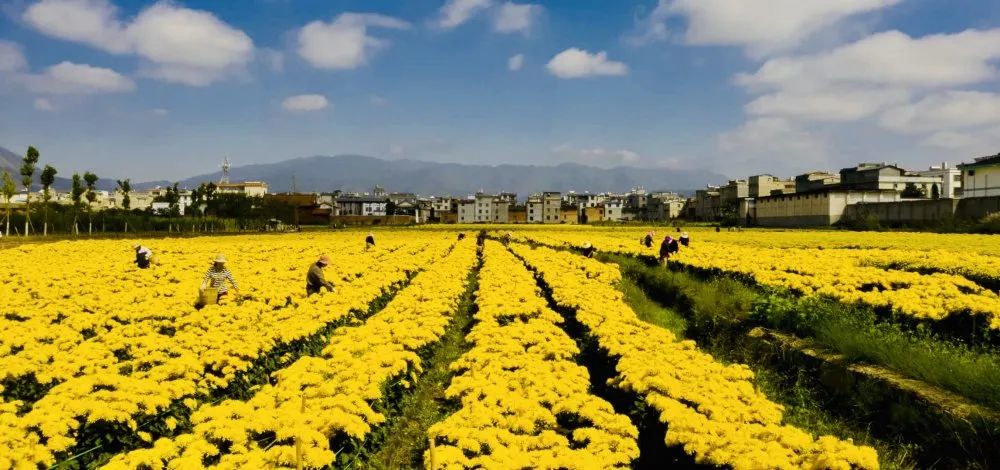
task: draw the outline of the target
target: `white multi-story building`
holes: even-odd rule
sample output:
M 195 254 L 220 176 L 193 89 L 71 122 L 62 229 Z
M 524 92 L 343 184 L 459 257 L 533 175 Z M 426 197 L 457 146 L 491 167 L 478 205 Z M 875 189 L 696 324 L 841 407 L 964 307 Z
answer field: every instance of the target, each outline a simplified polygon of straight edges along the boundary
M 940 198 L 956 198 L 962 186 L 962 171 L 955 167 L 949 166 L 948 162 L 942 162 L 940 166 L 932 166 L 927 170 L 914 172 L 920 176 L 940 178 L 942 182 L 938 188 Z M 932 195 L 929 191 L 928 196 Z
M 622 219 L 623 200 L 616 198 L 608 198 L 603 203 L 603 221 L 621 221 Z
M 538 194 L 533 194 L 528 197 L 526 205 L 527 216 L 526 218 L 528 223 L 540 223 L 544 220 L 543 209 L 544 206 L 542 197 Z
M 334 215 L 371 216 L 385 216 L 389 200 L 384 197 L 356 196 L 348 196 L 346 197 L 341 197 L 337 199 L 337 209 Z

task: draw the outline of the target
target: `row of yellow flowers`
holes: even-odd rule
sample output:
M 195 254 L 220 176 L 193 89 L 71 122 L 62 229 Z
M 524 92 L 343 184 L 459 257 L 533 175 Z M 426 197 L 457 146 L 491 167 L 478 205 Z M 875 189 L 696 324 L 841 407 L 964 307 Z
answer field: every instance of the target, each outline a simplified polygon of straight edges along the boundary
M 196 398 L 228 385 L 233 378 L 274 346 L 311 335 L 354 310 L 364 310 L 383 290 L 406 279 L 407 271 L 414 271 L 443 255 L 453 243 L 450 237 L 430 234 L 412 239 L 402 237 L 384 244 L 391 248 L 369 253 L 338 235 L 320 235 L 304 239 L 265 238 L 165 240 L 157 243 L 159 265 L 144 271 L 129 267 L 127 259 L 104 267 L 83 257 L 85 252 L 102 259 L 114 259 L 123 242 L 74 242 L 43 249 L 25 246 L 18 261 L 32 260 L 43 266 L 60 266 L 67 272 L 60 283 L 41 287 L 31 282 L 38 274 L 5 283 L 7 292 L 15 292 L 13 312 L 27 320 L 5 319 L 10 329 L 0 330 L 0 346 L 7 376 L 28 373 L 57 384 L 22 414 L 18 400 L 0 406 L 0 468 L 54 464 L 57 456 L 73 447 L 83 427 L 98 422 L 122 423 L 143 435 L 136 417 L 156 413 L 181 400 L 189 407 L 197 406 Z M 221 251 L 224 243 L 230 250 L 231 264 L 248 301 L 193 309 L 193 294 L 213 252 Z M 329 273 L 339 288 L 338 294 L 304 298 L 304 271 L 322 249 L 334 254 Z M 76 301 L 73 305 L 52 304 L 63 296 Z M 32 335 L 24 338 L 25 329 L 14 327 L 18 323 L 27 323 Z M 96 329 L 92 336 L 83 336 L 80 326 Z M 34 307 L 24 297 L 47 300 Z M 81 288 L 80 296 L 71 295 L 72 288 Z
M 996 278 L 1000 258 L 989 254 L 977 254 L 966 256 L 945 249 L 924 253 L 915 250 L 848 248 L 826 249 L 821 244 L 812 248 L 792 247 L 768 247 L 760 240 L 744 244 L 737 233 L 725 233 L 732 236 L 725 240 L 715 234 L 710 240 L 695 239 L 670 259 L 674 262 L 703 269 L 714 269 L 748 276 L 763 285 L 787 288 L 805 295 L 826 295 L 845 303 L 861 303 L 877 307 L 886 307 L 921 319 L 940 320 L 953 314 L 966 312 L 986 318 L 991 329 L 1000 329 L 1000 295 L 963 276 L 976 274 L 987 278 Z M 644 232 L 606 232 L 564 233 L 534 231 L 519 237 L 554 246 L 579 246 L 588 241 L 604 251 L 653 256 L 658 256 L 659 238 L 650 248 L 638 243 Z M 902 267 L 943 271 L 924 274 L 906 269 L 883 269 L 896 264 Z M 784 232 L 774 232 L 773 236 L 780 239 Z M 979 260 L 977 264 L 965 264 L 967 260 Z
M 541 273 L 553 291 L 553 296 L 560 305 L 576 309 L 578 319 L 610 355 L 618 360 L 616 383 L 618 387 L 635 392 L 660 414 L 660 420 L 667 424 L 666 445 L 681 446 L 700 463 L 729 466 L 736 469 L 783 468 L 878 469 L 877 455 L 873 448 L 861 446 L 829 436 L 816 438 L 798 428 L 782 424 L 783 408 L 770 401 L 752 385 L 752 371 L 742 365 L 724 365 L 698 349 L 692 341 L 680 341 L 667 330 L 651 326 L 639 320 L 612 285 L 620 279 L 620 273 L 614 267 L 575 255 L 546 248 L 533 249 L 524 245 L 514 245 L 513 250 Z
M 156 256 L 160 264 L 153 269 L 139 271 L 130 265 L 130 242 L 68 242 L 30 246 L 5 251 L 1 264 L 17 275 L 0 280 L 0 289 L 5 300 L 3 316 L 0 320 L 0 380 L 31 374 L 42 385 L 63 381 L 107 361 L 117 351 L 128 349 L 132 356 L 140 356 L 134 348 L 148 343 L 145 336 L 205 322 L 204 317 L 219 318 L 219 312 L 210 310 L 199 312 L 193 307 L 194 294 L 210 259 L 217 252 L 231 252 L 231 269 L 240 281 L 243 293 L 253 298 L 242 306 L 226 308 L 222 313 L 265 312 L 285 305 L 287 298 L 301 299 L 305 269 L 322 248 L 328 247 L 333 261 L 328 270 L 346 283 L 365 272 L 371 262 L 388 259 L 394 249 L 421 250 L 425 244 L 419 240 L 409 241 L 401 239 L 389 242 L 390 250 L 366 254 L 357 244 L 348 245 L 340 234 L 292 242 L 271 243 L 265 238 L 166 240 L 155 242 Z M 174 334 L 172 343 L 186 339 Z M 393 263 L 386 268 L 399 271 Z
M 425 463 L 435 469 L 485 468 L 580 469 L 628 468 L 630 462 L 638 456 L 637 431 L 626 416 L 617 414 L 608 402 L 587 392 L 590 384 L 588 370 L 573 361 L 580 352 L 573 340 L 557 325 L 562 322 L 561 316 L 548 308 L 532 276 L 520 261 L 498 243 L 487 242 L 484 250 L 485 260 L 480 272 L 475 326 L 466 338 L 474 346 L 450 366 L 457 372 L 445 394 L 461 403 L 461 409 L 429 428 L 428 435 L 435 447 L 425 453 Z M 573 429 L 564 429 L 559 419 L 579 424 Z
M 192 414 L 193 432 L 170 438 L 157 439 L 151 447 L 116 456 L 105 468 L 200 468 L 206 458 L 215 458 L 222 468 L 264 468 L 287 467 L 324 468 L 334 461 L 335 455 L 329 444 L 330 438 L 342 434 L 362 441 L 375 425 L 386 419 L 371 404 L 382 399 L 384 387 L 393 379 L 405 382 L 422 368 L 418 350 L 435 342 L 443 335 L 455 312 L 469 271 L 477 258 L 473 240 L 460 242 L 448 256 L 424 270 L 383 309 L 360 326 L 338 328 L 320 357 L 306 357 L 272 375 L 274 385 L 263 385 L 249 401 L 228 400 L 218 404 L 203 406 Z

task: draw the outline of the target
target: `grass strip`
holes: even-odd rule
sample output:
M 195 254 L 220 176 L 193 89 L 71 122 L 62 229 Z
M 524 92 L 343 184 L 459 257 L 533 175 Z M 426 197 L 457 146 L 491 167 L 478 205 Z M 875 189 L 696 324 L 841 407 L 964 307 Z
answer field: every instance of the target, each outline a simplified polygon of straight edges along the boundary
M 631 280 L 654 302 L 683 314 L 688 323 L 687 335 L 720 359 L 749 365 L 757 375 L 755 382 L 768 396 L 788 407 L 789 423 L 814 432 L 849 437 L 877 448 L 883 468 L 913 468 L 916 462 L 927 465 L 940 461 L 971 468 L 989 468 L 997 457 L 982 446 L 997 436 L 997 423 L 971 420 L 959 429 L 936 425 L 921 417 L 918 409 L 905 404 L 888 410 L 877 400 L 864 396 L 864 390 L 851 401 L 830 394 L 812 371 L 807 372 L 778 358 L 764 358 L 745 343 L 746 333 L 753 324 L 761 324 L 806 336 L 856 362 L 869 361 L 971 398 L 980 397 L 990 404 L 996 403 L 997 395 L 988 396 L 989 390 L 1000 387 L 1000 369 L 993 368 L 1000 363 L 995 354 L 972 350 L 967 346 L 903 330 L 890 323 L 880 322 L 867 310 L 838 305 L 819 299 L 795 299 L 762 293 L 735 280 L 724 277 L 706 280 L 690 274 L 648 265 L 631 257 L 604 254 L 603 260 L 618 264 L 625 279 Z M 872 437 L 870 429 L 874 423 L 881 438 Z M 675 321 L 660 325 L 671 329 Z
M 917 468 L 912 456 L 914 445 L 900 442 L 890 442 L 876 438 L 869 433 L 863 422 L 853 422 L 829 413 L 817 397 L 819 389 L 813 378 L 800 371 L 791 377 L 752 361 L 746 362 L 746 355 L 741 355 L 738 361 L 750 366 L 755 375 L 753 382 L 769 399 L 785 406 L 785 422 L 816 435 L 834 435 L 844 438 L 851 438 L 856 443 L 872 446 L 878 451 L 880 467 L 885 470 L 905 470 Z M 643 321 L 666 329 L 682 337 L 688 320 L 675 310 L 664 306 L 650 298 L 634 281 L 624 276 L 618 287 L 625 296 L 625 301 Z M 707 348 L 715 357 L 725 362 L 736 362 L 727 348 Z

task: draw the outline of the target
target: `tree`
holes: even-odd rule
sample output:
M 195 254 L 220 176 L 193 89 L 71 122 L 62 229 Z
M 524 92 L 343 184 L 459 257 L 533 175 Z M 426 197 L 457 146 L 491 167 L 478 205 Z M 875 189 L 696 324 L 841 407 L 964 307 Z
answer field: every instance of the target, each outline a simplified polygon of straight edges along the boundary
M 86 198 L 88 202 L 87 208 L 88 218 L 88 235 L 92 233 L 92 207 L 97 197 L 97 195 L 95 191 L 97 183 L 99 179 L 97 175 L 89 171 L 84 173 L 83 178 L 86 184 Z
M 119 192 L 123 194 L 122 205 L 123 209 L 126 211 L 130 210 L 130 194 L 132 190 L 129 178 L 124 180 L 117 180 L 117 187 Z
M 55 180 L 57 170 L 50 165 L 46 165 L 40 175 L 40 181 L 43 188 L 43 209 L 44 213 L 43 220 L 43 235 L 47 235 L 48 213 L 50 200 L 52 195 L 50 189 Z
M 79 174 L 74 173 L 72 177 L 71 198 L 73 202 L 74 213 L 73 230 L 75 234 L 79 234 L 78 225 L 78 213 L 82 197 L 86 190 L 83 184 L 82 179 Z
M 6 227 L 5 236 L 10 236 L 10 223 L 12 199 L 16 192 L 16 184 L 8 172 L 4 170 L 2 178 L 2 185 L 0 185 L 0 193 L 2 193 L 6 202 Z
M 25 156 L 22 161 L 22 166 L 19 173 L 22 177 L 21 182 L 24 187 L 26 192 L 25 209 L 25 230 L 24 235 L 27 236 L 29 232 L 30 220 L 30 192 L 38 160 L 40 155 L 37 149 L 33 146 L 29 146 Z
M 940 190 L 938 184 L 937 185 L 936 183 L 932 185 L 931 192 L 931 198 L 934 199 L 939 199 L 941 195 Z
M 918 187 L 913 183 L 906 183 L 905 187 L 900 196 L 903 198 L 913 199 L 920 198 L 926 198 L 926 194 L 924 188 Z

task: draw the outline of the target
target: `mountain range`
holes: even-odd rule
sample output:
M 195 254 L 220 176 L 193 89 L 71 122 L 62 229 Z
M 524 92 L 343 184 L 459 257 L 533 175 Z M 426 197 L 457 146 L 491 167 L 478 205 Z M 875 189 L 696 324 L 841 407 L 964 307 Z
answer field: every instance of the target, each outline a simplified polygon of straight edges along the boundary
M 547 166 L 504 164 L 493 166 L 406 160 L 388 160 L 358 155 L 305 157 L 265 164 L 256 164 L 234 167 L 230 171 L 231 181 L 265 181 L 273 193 L 291 191 L 294 177 L 296 190 L 302 192 L 328 192 L 338 189 L 346 191 L 370 191 L 376 184 L 394 192 L 411 192 L 423 195 L 448 195 L 461 196 L 478 192 L 513 192 L 522 197 L 540 191 L 621 192 L 640 185 L 650 190 L 669 190 L 687 193 L 708 183 L 724 182 L 726 178 L 720 174 L 700 169 L 673 169 L 625 167 L 601 168 L 571 163 Z M 0 169 L 11 169 L 15 180 L 21 158 L 0 146 Z M 221 171 L 192 177 L 178 181 L 181 187 L 193 188 L 203 182 L 220 180 Z M 132 183 L 135 190 L 170 184 L 167 180 Z M 98 188 L 110 190 L 115 187 L 115 179 L 106 178 L 99 181 Z M 69 186 L 69 179 L 59 177 L 54 187 L 61 190 Z

